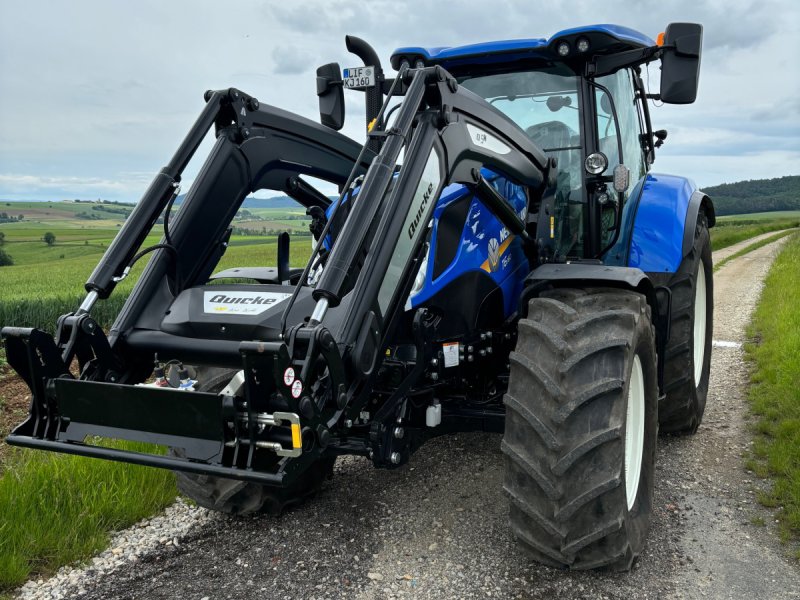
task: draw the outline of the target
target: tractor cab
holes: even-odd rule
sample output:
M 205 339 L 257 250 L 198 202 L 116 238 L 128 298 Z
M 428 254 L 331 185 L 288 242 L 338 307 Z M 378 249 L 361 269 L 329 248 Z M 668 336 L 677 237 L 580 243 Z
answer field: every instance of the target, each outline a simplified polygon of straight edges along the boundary
M 458 47 L 421 48 L 412 46 L 395 50 L 390 61 L 395 70 L 440 65 L 446 68 L 463 87 L 481 97 L 519 126 L 545 153 L 556 160 L 557 170 L 554 210 L 549 223 L 538 224 L 554 241 L 555 259 L 602 258 L 618 239 L 626 201 L 641 190 L 641 183 L 655 157 L 655 149 L 663 143 L 667 131 L 651 129 L 647 99 L 658 99 L 666 103 L 692 103 L 696 97 L 702 30 L 701 25 L 673 23 L 655 40 L 631 29 L 614 25 L 595 25 L 562 31 L 547 39 L 543 38 L 483 43 Z M 661 57 L 661 94 L 648 93 L 649 71 L 642 80 L 642 67 Z

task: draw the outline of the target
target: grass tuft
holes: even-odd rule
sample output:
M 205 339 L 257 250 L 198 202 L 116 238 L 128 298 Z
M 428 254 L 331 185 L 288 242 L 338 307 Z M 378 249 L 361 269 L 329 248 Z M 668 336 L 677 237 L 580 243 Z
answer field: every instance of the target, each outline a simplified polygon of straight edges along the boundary
M 752 337 L 759 336 L 761 343 L 746 345 L 747 356 L 754 366 L 749 394 L 752 411 L 758 418 L 754 428 L 757 437 L 746 466 L 760 476 L 769 476 L 773 481 L 771 489 L 758 495 L 758 500 L 766 506 L 777 509 L 782 542 L 800 538 L 800 385 L 800 305 L 797 301 L 800 296 L 800 236 L 792 236 L 773 264 L 765 282 L 765 287 L 748 333 Z
M 91 557 L 107 545 L 110 531 L 124 528 L 163 509 L 174 501 L 177 493 L 173 474 L 169 471 L 89 458 L 38 451 L 16 449 L 9 456 L 0 484 L 0 595 L 24 583 L 33 574 L 50 575 L 63 565 Z M 113 447 L 143 452 L 154 452 L 154 447 L 130 442 L 113 442 Z

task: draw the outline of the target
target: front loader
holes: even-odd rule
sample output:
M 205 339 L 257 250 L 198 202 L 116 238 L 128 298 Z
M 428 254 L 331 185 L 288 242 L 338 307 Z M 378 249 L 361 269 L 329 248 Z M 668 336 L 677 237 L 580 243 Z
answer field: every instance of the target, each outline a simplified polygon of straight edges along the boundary
M 280 510 L 316 492 L 339 454 L 362 455 L 381 468 L 402 467 L 425 441 L 435 436 L 477 430 L 501 432 L 513 535 L 537 560 L 560 568 L 627 570 L 643 548 L 652 507 L 657 430 L 693 434 L 701 420 L 708 388 L 713 290 L 709 235 L 715 213 L 710 199 L 685 178 L 650 173 L 650 166 L 667 133 L 651 127 L 648 98 L 678 104 L 695 101 L 703 28 L 676 22 L 655 42 L 639 32 L 608 24 L 563 31 L 548 39 L 511 40 L 451 48 L 402 48 L 390 57 L 397 76 L 387 79 L 375 52 L 361 39 L 349 37 L 346 44 L 366 65 L 341 71 L 335 62 L 316 71 L 322 125 L 263 103 L 237 89 L 206 92 L 206 106 L 169 164 L 158 174 L 86 283 L 87 297 L 77 311 L 60 317 L 55 336 L 30 328 L 3 327 L 8 361 L 33 392 L 29 416 L 6 440 L 15 445 L 173 469 L 183 492 L 208 508 L 236 514 Z M 287 235 L 279 238 L 277 265 L 215 271 L 230 242 L 232 220 L 248 195 L 262 189 L 282 191 L 308 210 L 316 244 L 305 269 L 289 269 Z M 149 261 L 111 329 L 105 333 L 91 314 L 144 255 Z M 363 146 L 342 135 L 345 86 L 367 94 L 367 141 Z M 184 168 L 212 126 L 217 141 L 173 218 L 171 214 Z M 102 446 L 101 438 L 143 441 L 168 447 L 168 455 L 136 453 Z M 661 93 L 649 93 L 640 74 L 652 62 L 661 62 Z M 163 239 L 152 247 L 140 246 L 163 214 Z M 324 180 L 340 191 L 333 202 L 308 180 Z

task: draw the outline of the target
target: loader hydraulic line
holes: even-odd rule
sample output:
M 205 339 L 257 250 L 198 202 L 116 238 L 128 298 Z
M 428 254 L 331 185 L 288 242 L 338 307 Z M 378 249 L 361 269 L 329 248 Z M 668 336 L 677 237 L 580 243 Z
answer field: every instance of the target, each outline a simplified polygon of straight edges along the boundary
M 359 196 L 368 199 L 369 203 L 347 220 L 339 236 L 339 243 L 335 245 L 328 259 L 322 276 L 312 295 L 317 300 L 326 299 L 330 307 L 336 307 L 353 282 L 354 271 L 357 253 L 361 250 L 369 233 L 369 228 L 381 206 L 381 200 L 392 179 L 400 152 L 406 141 L 410 128 L 426 89 L 426 74 L 421 74 L 415 77 L 406 94 L 392 129 L 386 139 L 381 150 L 370 166 Z

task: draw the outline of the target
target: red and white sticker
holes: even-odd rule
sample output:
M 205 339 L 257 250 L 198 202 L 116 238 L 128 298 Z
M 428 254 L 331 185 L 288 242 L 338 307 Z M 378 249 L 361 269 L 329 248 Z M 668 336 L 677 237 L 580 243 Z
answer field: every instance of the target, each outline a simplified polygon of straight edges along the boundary
M 295 380 L 291 387 L 291 393 L 293 398 L 299 398 L 302 392 L 303 387 L 302 383 L 299 379 Z
M 444 367 L 447 368 L 454 367 L 459 365 L 459 342 L 451 342 L 442 344 L 442 349 L 444 361 Z
M 283 380 L 286 386 L 291 386 L 295 380 L 295 371 L 291 366 L 285 369 L 283 376 Z

